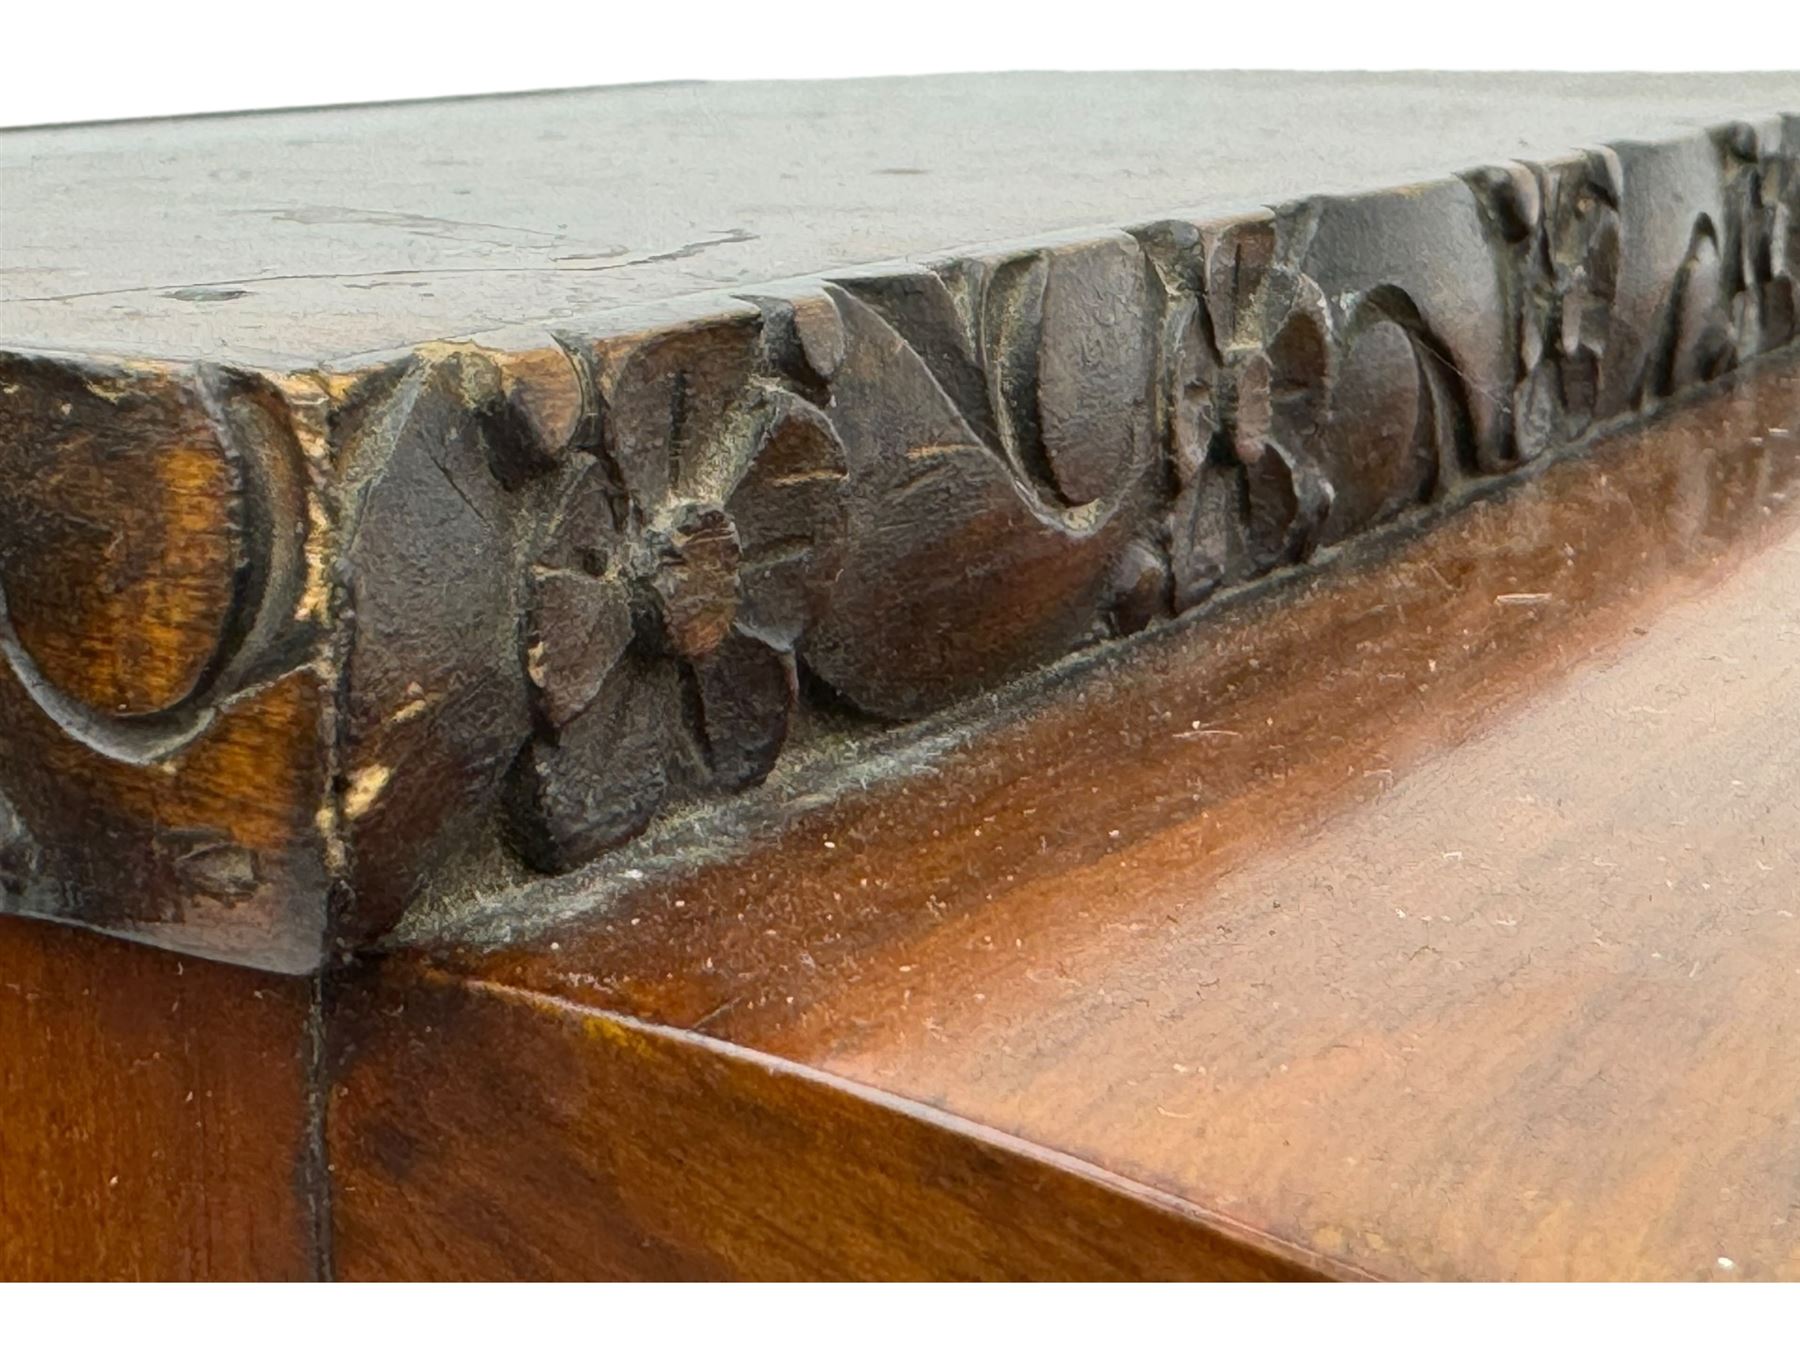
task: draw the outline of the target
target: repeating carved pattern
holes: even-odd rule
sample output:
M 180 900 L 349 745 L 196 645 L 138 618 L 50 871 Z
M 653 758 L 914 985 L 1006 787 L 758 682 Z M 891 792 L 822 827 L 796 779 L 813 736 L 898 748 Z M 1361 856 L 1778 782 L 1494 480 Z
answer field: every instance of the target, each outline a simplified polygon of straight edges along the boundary
M 670 784 L 701 792 L 754 782 L 770 769 L 791 721 L 796 665 L 855 709 L 883 719 L 919 716 L 1094 639 L 1188 610 L 1220 588 L 1296 561 L 1444 493 L 1468 475 L 1493 474 L 1583 436 L 1610 413 L 1602 388 L 1628 380 L 1639 404 L 1711 378 L 1793 337 L 1793 157 L 1737 127 L 1719 132 L 1718 210 L 1692 219 L 1635 373 L 1621 377 L 1611 338 L 1626 265 L 1625 167 L 1612 149 L 1468 175 L 1461 199 L 1380 195 L 1363 205 L 1317 202 L 1211 226 L 1169 223 L 1095 241 L 833 279 L 820 288 L 835 313 L 828 362 L 806 372 L 819 445 L 842 446 L 849 531 L 842 554 L 820 549 L 812 575 L 823 604 L 728 677 L 747 739 L 726 768 L 692 753 L 711 687 L 673 629 L 669 597 L 706 575 L 715 589 L 689 607 L 713 617 L 735 605 L 727 564 L 688 563 L 681 582 L 656 583 L 653 565 L 637 563 L 638 588 L 657 594 L 663 636 L 645 640 L 616 574 L 573 582 L 565 562 L 538 563 L 559 586 L 607 593 L 612 618 L 565 621 L 572 597 L 533 610 L 534 653 L 576 645 L 566 664 L 585 673 L 573 699 L 533 671 L 548 710 L 578 703 L 600 720 L 608 768 L 586 770 L 566 797 L 547 785 L 548 742 L 533 743 L 528 818 L 568 817 L 570 845 L 526 850 L 538 865 L 565 866 L 643 827 Z M 691 498 L 678 497 L 693 544 L 624 545 L 623 556 L 677 558 L 695 547 L 730 556 L 724 515 L 695 515 Z M 1441 244 L 1448 235 L 1476 237 L 1491 277 L 1446 275 Z M 686 660 L 687 711 L 676 711 L 679 683 L 640 649 Z M 1639 228 L 1682 229 L 1659 203 L 1639 206 Z M 1470 311 L 1505 310 L 1498 345 Z
M 284 826 L 373 929 L 506 850 L 546 872 L 583 865 L 681 805 L 759 783 L 795 742 L 928 715 L 1092 643 L 1185 613 L 1212 596 L 1643 411 L 1795 339 L 1800 292 L 1800 123 L 1791 118 L 1487 169 L 1402 190 L 1305 201 L 1220 221 L 1175 221 L 838 275 L 506 348 L 446 347 L 312 381 L 233 371 L 95 374 L 49 359 L 9 358 L 0 452 L 15 483 L 0 543 L 0 647 L 14 674 L 0 701 L 9 734 L 37 746 L 44 717 L 99 764 L 177 768 L 210 743 L 217 711 L 304 671 L 337 700 L 330 722 L 307 723 L 330 799 Z M 234 905 L 273 875 L 272 850 L 208 823 L 142 886 L 161 920 L 184 922 L 194 877 L 221 879 Z M 59 777 L 29 766 L 6 771 L 9 831 L 51 872 L 80 858 Z M 85 664 L 82 641 L 164 618 L 172 638 L 129 679 Z M 139 600 L 86 614 L 58 600 L 71 556 L 118 572 Z M 129 557 L 107 547 L 107 515 L 158 492 L 189 537 L 139 534 Z M 99 424 L 123 442 L 198 447 L 187 457 L 93 458 Z M 47 903 L 83 910 L 80 886 Z

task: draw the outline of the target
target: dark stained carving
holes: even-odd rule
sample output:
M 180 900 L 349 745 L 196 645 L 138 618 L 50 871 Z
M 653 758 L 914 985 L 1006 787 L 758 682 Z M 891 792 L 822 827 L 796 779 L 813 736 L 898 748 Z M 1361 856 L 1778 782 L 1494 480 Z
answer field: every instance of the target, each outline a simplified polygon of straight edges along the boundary
M 1623 244 L 1620 211 L 1622 173 L 1617 155 L 1605 148 L 1534 168 L 1518 165 L 1485 176 L 1503 256 L 1511 267 L 1516 292 L 1512 298 L 1517 324 L 1517 356 L 1512 407 L 1513 451 L 1523 460 L 1584 434 L 1598 413 L 1602 365 L 1612 324 Z
M 1731 297 L 1731 325 L 1739 358 L 1778 348 L 1794 338 L 1800 292 L 1795 274 L 1800 264 L 1800 147 L 1784 149 L 1785 131 L 1779 122 L 1762 128 L 1742 123 L 1726 128 L 1718 138 L 1725 165 L 1725 250 L 1729 263 L 1726 285 Z
M 502 370 L 490 355 L 467 349 L 435 349 L 363 376 L 343 396 L 334 420 L 345 498 L 344 588 L 347 617 L 335 659 L 341 665 L 342 711 L 337 740 L 336 822 L 360 909 L 380 925 L 437 878 L 492 816 L 494 795 L 529 721 L 515 638 L 521 596 L 512 540 L 525 520 L 525 500 L 506 483 L 526 481 L 556 454 L 508 397 Z M 403 791 L 409 775 L 432 785 L 430 791 Z M 556 388 L 552 371 L 544 373 L 541 387 Z
M 845 355 L 831 382 L 830 418 L 844 444 L 850 472 L 850 546 L 823 622 L 801 650 L 813 671 L 859 709 L 887 718 L 918 716 L 1060 655 L 1086 639 L 1105 616 L 1112 565 L 1125 544 L 1156 456 L 1152 438 L 1153 325 L 1146 263 L 1134 239 L 1122 234 L 1052 249 L 846 278 L 829 288 L 843 322 Z
M 1658 337 L 1640 382 L 1640 402 L 1666 398 L 1679 390 L 1726 373 L 1736 359 L 1735 334 L 1729 311 L 1718 227 L 1710 214 L 1702 213 L 1695 221 L 1683 259 L 1668 290 L 1658 327 Z
M 214 955 L 297 970 L 380 931 L 421 899 L 587 864 L 673 809 L 760 783 L 790 745 L 829 735 L 849 754 L 861 729 L 936 712 L 1085 646 L 1183 614 L 1213 596 L 1649 409 L 1795 339 L 1800 268 L 1800 122 L 1790 117 L 1484 169 L 1391 191 L 1309 199 L 1216 221 L 1171 220 L 777 284 L 473 344 L 436 344 L 303 374 L 0 354 L 0 735 L 0 906 L 84 921 Z
M 23 822 L 4 797 L 0 797 L 0 893 L 16 902 L 24 897 L 40 862 L 39 852 Z
M 1794 251 L 1791 219 L 1796 148 L 1790 144 L 1792 119 L 1760 127 L 1738 122 L 1720 128 L 1687 150 L 1690 156 L 1706 154 L 1717 177 L 1690 224 L 1686 247 L 1665 288 L 1635 391 L 1640 404 L 1654 402 L 1724 374 L 1744 360 L 1789 341 L 1794 336 Z
M 1219 586 L 1300 558 L 1314 545 L 1332 504 L 1334 486 L 1317 458 L 1329 395 L 1330 335 L 1326 300 L 1316 283 L 1276 257 L 1277 231 L 1272 218 L 1233 224 L 1217 234 L 1178 231 L 1175 255 L 1162 261 L 1171 299 L 1165 330 L 1166 426 L 1176 494 L 1170 516 L 1169 543 L 1176 609 L 1189 608 Z
M 1367 528 L 1430 496 L 1437 486 L 1441 456 L 1440 429 L 1449 385 L 1436 377 L 1444 366 L 1407 294 L 1383 288 L 1362 297 L 1348 314 L 1341 339 L 1343 352 L 1331 388 L 1326 458 L 1328 480 L 1333 484 L 1333 499 L 1325 534 L 1325 542 L 1335 542 Z M 1458 405 L 1447 414 L 1453 422 L 1465 411 Z
M 1298 560 L 1427 498 L 1474 448 L 1469 406 L 1459 371 L 1468 365 L 1435 332 L 1404 284 L 1414 279 L 1386 250 L 1368 248 L 1366 211 L 1356 203 L 1315 203 L 1214 229 L 1163 229 L 1149 233 L 1169 299 L 1164 335 L 1165 393 L 1164 423 L 1175 485 L 1168 536 L 1176 608 L 1189 608 L 1217 587 Z
M 742 788 L 766 776 L 785 740 L 798 689 L 794 648 L 808 630 L 841 563 L 845 454 L 825 416 L 801 395 L 758 373 L 760 367 L 787 368 L 798 381 L 821 378 L 834 367 L 838 345 L 828 312 L 777 304 L 767 325 L 747 320 L 670 333 L 609 357 L 598 382 L 604 400 L 603 441 L 569 473 L 528 573 L 523 662 L 534 690 L 538 729 L 512 768 L 508 792 L 512 837 L 526 858 L 545 869 L 570 867 L 642 829 L 666 800 L 698 791 Z

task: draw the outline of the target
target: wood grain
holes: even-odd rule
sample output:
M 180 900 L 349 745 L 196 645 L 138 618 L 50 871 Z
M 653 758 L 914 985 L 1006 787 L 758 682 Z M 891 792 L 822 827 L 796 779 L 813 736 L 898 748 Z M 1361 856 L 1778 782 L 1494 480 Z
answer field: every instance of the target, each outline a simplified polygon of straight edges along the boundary
M 6 436 L 0 438 L 0 467 L 10 488 L 0 499 L 0 589 L 17 643 L 45 682 L 105 717 L 165 712 L 193 692 L 220 654 L 236 602 L 239 570 L 246 566 L 241 475 L 193 390 L 174 398 L 157 372 L 119 368 L 78 372 L 49 361 L 0 362 L 0 380 L 14 391 L 5 401 Z
M 340 991 L 334 1010 L 330 1117 L 336 1273 L 347 1279 L 1192 1279 L 1305 1277 L 1317 1265 L 1278 1243 L 1115 1176 L 931 1110 L 767 1056 L 511 989 L 451 981 L 395 961 L 365 972 Z
M 259 975 L 22 920 L 0 923 L 0 1272 L 30 1276 L 336 1276 L 344 1278 L 1783 1278 L 1797 1271 L 1800 1081 L 1789 1054 L 1800 946 L 1788 880 L 1797 862 L 1792 687 L 1799 675 L 1800 369 L 1765 363 L 1656 427 L 1570 455 L 1436 520 L 1354 545 L 1327 572 L 1289 572 L 1201 617 L 1062 671 L 997 712 L 980 736 L 795 816 L 739 856 L 717 856 L 620 894 L 522 893 L 336 975 L 319 1019 L 306 981 Z M 561 916 L 520 908 L 561 894 Z
M 91 933 L 6 916 L 0 919 L 0 1278 L 15 1280 L 303 1279 L 319 1272 L 322 1219 L 310 1089 L 313 1035 L 311 984 L 175 955 Z
M 313 558 L 321 547 L 300 445 L 309 413 L 306 387 L 215 369 L 0 353 L 0 737 L 6 843 L 0 846 L 0 908 L 69 919 L 191 952 L 289 971 L 315 967 L 325 945 L 328 883 L 331 692 L 314 658 L 321 614 Z
M 1800 484 L 1800 126 L 1792 77 L 1586 83 L 1249 76 L 631 91 L 0 135 L 6 238 L 31 252 L 0 294 L 0 907 L 330 985 L 231 972 L 78 935 L 0 928 L 1 1268 L 117 1274 L 1782 1276 L 1800 1274 L 1794 928 Z M 386 176 L 368 205 L 344 206 L 346 144 Z M 1076 89 L 1112 111 L 1050 138 Z M 933 110 L 914 127 L 867 124 L 880 102 Z
M 1 297 L 0 390 L 0 655 L 0 793 L 34 862 L 0 905 L 272 969 L 311 970 L 431 906 L 607 861 L 655 825 L 757 790 L 797 755 L 875 756 L 890 727 L 960 710 L 1078 651 L 1145 629 L 1381 526 L 1458 500 L 1603 426 L 1617 431 L 1794 339 L 1800 300 L 1800 118 L 1747 104 L 1731 119 L 1686 126 L 1670 114 L 1792 87 L 1778 76 L 1717 87 L 1651 81 L 1633 110 L 1558 85 L 1488 121 L 1488 150 L 1420 176 L 1401 171 L 1424 126 L 1439 155 L 1458 143 L 1444 115 L 1366 144 L 1347 128 L 1395 93 L 1296 78 L 1289 90 L 1335 90 L 1344 116 L 1310 106 L 1297 160 L 1356 163 L 1285 196 L 1286 167 L 1240 165 L 1228 215 L 1220 182 L 1202 177 L 1142 215 L 1124 190 L 1042 204 L 1035 238 L 1004 226 L 1042 188 L 1023 155 L 1001 156 L 984 192 L 952 211 L 917 183 L 870 188 L 875 221 L 844 236 L 844 203 L 823 209 L 806 247 L 765 249 L 747 226 L 643 255 L 623 244 L 539 257 L 573 227 L 501 222 L 543 210 L 542 158 L 515 157 L 502 186 L 482 180 L 481 221 L 428 213 L 395 182 L 376 206 L 236 205 L 226 234 L 249 275 Z M 460 162 L 459 105 L 430 110 L 350 109 L 130 131 L 163 146 L 201 217 L 221 209 L 210 182 L 260 201 L 271 163 L 317 166 L 312 135 L 444 167 Z M 745 110 L 743 89 L 491 99 L 480 107 L 520 143 L 561 146 L 579 110 L 622 143 L 646 105 Z M 26 160 L 25 238 L 79 196 L 118 133 L 91 127 L 0 138 L 0 166 Z M 697 214 L 762 210 L 764 184 L 668 125 L 656 178 Z M 1004 80 L 1018 101 L 957 142 L 964 159 L 1044 138 L 1033 112 L 1054 88 L 1097 91 L 1110 124 L 1145 115 L 1139 80 Z M 45 276 L 121 269 L 118 241 L 84 219 L 33 254 Z M 267 756 L 227 786 L 264 827 L 243 838 L 228 811 L 190 812 L 231 733 Z M 374 266 L 392 235 L 469 245 L 501 235 L 490 264 Z M 1207 136 L 1236 144 L 1277 87 L 1223 80 L 1244 96 Z M 118 308 L 133 356 L 119 360 L 76 317 Z M 1216 100 L 1218 88 L 1167 79 L 1158 120 Z M 770 107 L 870 97 L 859 87 L 763 90 Z M 159 276 L 181 249 L 137 239 L 139 277 Z M 583 303 L 552 304 L 562 261 L 591 279 Z M 560 222 L 593 183 L 572 169 L 553 201 Z M 289 305 L 280 355 L 263 346 L 274 294 Z M 1090 173 L 1133 181 L 1111 142 Z M 944 150 L 924 125 L 907 133 L 936 167 Z M 206 314 L 207 352 L 190 364 L 194 314 Z M 364 265 L 349 266 L 341 231 L 368 244 Z M 1466 93 L 1425 77 L 1447 111 Z M 985 109 L 989 86 L 950 82 Z M 927 86 L 887 89 L 899 107 Z
M 1390 538 L 1047 686 L 968 746 L 788 824 L 758 846 L 583 903 L 566 890 L 476 921 L 436 959 L 464 977 L 698 1031 L 1005 1131 L 1370 1274 L 1404 1278 L 1792 1278 L 1800 1267 L 1800 1081 L 1792 1058 L 1800 941 L 1790 880 L 1800 859 L 1792 688 L 1800 677 L 1799 376 L 1789 364 L 1539 474 L 1413 534 Z

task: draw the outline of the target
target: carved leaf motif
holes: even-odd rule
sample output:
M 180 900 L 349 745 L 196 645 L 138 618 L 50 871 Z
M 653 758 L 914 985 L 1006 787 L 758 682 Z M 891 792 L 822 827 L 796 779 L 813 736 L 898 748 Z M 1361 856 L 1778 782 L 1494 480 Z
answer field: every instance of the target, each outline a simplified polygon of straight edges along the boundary
M 1073 529 L 1090 525 L 1096 512 L 1069 512 L 1117 495 L 1132 482 L 1147 460 L 1150 359 L 1147 292 L 1142 257 L 1134 241 L 1120 236 L 989 263 L 967 262 L 940 271 L 903 272 L 846 282 L 843 289 L 874 311 L 924 366 L 958 427 L 953 440 L 986 448 L 1003 460 L 1046 515 L 1062 517 Z
M 629 589 L 620 576 L 540 567 L 534 570 L 529 587 L 527 674 L 541 695 L 544 714 L 552 727 L 563 727 L 592 703 L 602 684 L 623 655 L 634 634 Z
M 845 354 L 832 379 L 831 421 L 843 440 L 853 482 L 850 546 L 828 612 L 801 652 L 811 670 L 860 708 L 883 717 L 916 716 L 1068 651 L 1100 621 L 1130 513 L 1120 508 L 1145 490 L 1152 458 L 1148 279 L 1136 241 L 1120 236 L 1050 252 L 858 279 L 832 291 L 845 325 Z
M 1639 400 L 1662 398 L 1724 372 L 1736 361 L 1735 329 L 1729 307 L 1717 228 L 1710 215 L 1703 212 L 1695 222 L 1686 254 L 1669 287 L 1659 320 L 1659 338 L 1646 365 L 1639 391 Z
M 793 652 L 777 648 L 741 630 L 733 630 L 715 651 L 692 665 L 699 706 L 698 730 L 702 750 L 715 783 L 731 790 L 759 782 L 770 772 L 786 738 L 789 720 L 797 698 L 797 677 Z
M 1736 122 L 1711 133 L 1721 179 L 1715 208 L 1696 215 L 1685 254 L 1666 290 L 1656 325 L 1656 338 L 1645 359 L 1636 391 L 1639 402 L 1663 397 L 1725 373 L 1743 359 L 1790 341 L 1796 330 L 1796 266 L 1800 264 L 1800 240 L 1794 233 L 1793 212 L 1797 204 L 1795 156 L 1777 130 L 1768 146 L 1763 145 L 1757 128 Z
M 1399 323 L 1380 316 L 1352 333 L 1332 393 L 1331 469 L 1336 490 L 1325 535 L 1327 541 L 1339 540 L 1372 524 L 1403 505 L 1418 501 L 1435 476 L 1435 446 L 1423 422 L 1428 415 L 1417 354 L 1410 333 Z
M 640 522 L 672 500 L 717 500 L 724 485 L 722 478 L 740 465 L 726 444 L 731 420 L 752 387 L 758 357 L 758 327 L 752 315 L 668 330 L 631 347 L 617 360 L 603 386 L 603 451 L 615 476 L 623 511 Z
M 758 449 L 724 504 L 739 536 L 740 604 L 737 627 L 760 638 L 773 649 L 789 652 L 822 612 L 831 586 L 842 568 L 845 545 L 845 451 L 831 425 L 817 409 L 790 394 L 771 395 L 769 420 Z
M 518 464 L 502 447 L 513 427 L 493 417 L 501 398 L 501 378 L 488 354 L 464 348 L 409 361 L 359 386 L 336 420 L 346 457 L 363 476 L 343 567 L 352 612 L 339 766 L 344 784 L 344 824 L 357 864 L 358 901 L 367 913 L 394 913 L 477 835 L 530 723 L 527 683 L 518 661 L 516 578 L 495 560 L 505 557 L 521 502 L 496 472 L 496 463 Z
M 1447 473 L 1460 463 L 1469 443 L 1469 411 L 1454 363 L 1411 299 L 1396 286 L 1380 286 L 1354 300 L 1341 324 L 1343 353 L 1332 386 L 1329 421 L 1321 438 L 1320 459 L 1335 489 L 1322 542 L 1334 542 L 1372 526 L 1432 496 Z

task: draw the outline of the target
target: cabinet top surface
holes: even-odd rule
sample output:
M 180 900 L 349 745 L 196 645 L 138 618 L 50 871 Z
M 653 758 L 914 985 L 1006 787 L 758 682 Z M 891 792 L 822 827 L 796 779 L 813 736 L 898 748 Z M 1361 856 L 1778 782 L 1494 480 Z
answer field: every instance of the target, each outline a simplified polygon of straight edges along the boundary
M 633 309 L 998 241 L 1172 217 L 1212 218 L 1309 194 L 1406 184 L 1478 165 L 1800 108 L 1800 75 L 1219 74 L 1018 74 L 830 82 L 649 85 L 419 103 L 32 129 L 0 133 L 0 345 L 283 364 L 327 362 L 518 326 L 580 325 Z

